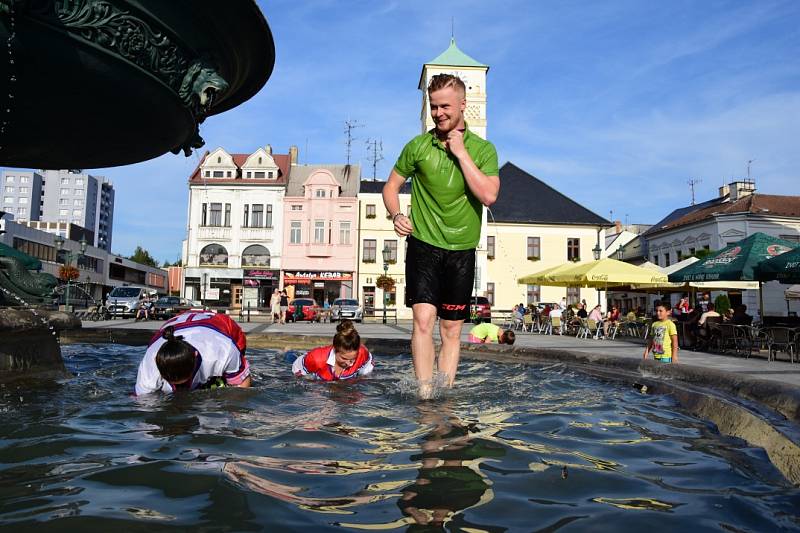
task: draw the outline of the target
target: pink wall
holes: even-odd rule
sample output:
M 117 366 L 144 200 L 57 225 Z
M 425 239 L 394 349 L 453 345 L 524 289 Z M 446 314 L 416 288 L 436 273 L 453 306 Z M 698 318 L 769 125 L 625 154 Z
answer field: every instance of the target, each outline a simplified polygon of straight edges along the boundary
M 285 196 L 284 201 L 284 231 L 282 267 L 284 271 L 300 270 L 307 271 L 331 271 L 354 272 L 356 267 L 357 229 L 358 218 L 356 197 L 339 197 L 339 185 L 332 173 L 323 168 L 312 172 L 304 184 L 305 188 L 304 197 L 295 197 Z M 318 219 L 324 221 L 324 244 L 315 243 L 315 223 Z M 349 244 L 340 244 L 340 225 L 342 221 L 350 223 Z M 292 244 L 292 221 L 301 221 L 301 244 Z M 301 205 L 301 210 L 292 207 Z M 324 197 L 317 196 L 324 193 Z

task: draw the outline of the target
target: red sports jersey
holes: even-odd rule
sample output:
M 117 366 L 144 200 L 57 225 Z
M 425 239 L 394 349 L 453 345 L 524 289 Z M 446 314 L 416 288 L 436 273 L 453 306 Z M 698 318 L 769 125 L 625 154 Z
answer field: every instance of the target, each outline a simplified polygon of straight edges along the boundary
M 364 345 L 360 346 L 355 362 L 351 367 L 343 371 L 339 378 L 334 374 L 333 367 L 335 356 L 334 350 L 332 345 L 315 348 L 294 361 L 293 370 L 296 375 L 311 375 L 318 379 L 325 381 L 345 380 L 369 374 L 373 370 L 372 355 Z

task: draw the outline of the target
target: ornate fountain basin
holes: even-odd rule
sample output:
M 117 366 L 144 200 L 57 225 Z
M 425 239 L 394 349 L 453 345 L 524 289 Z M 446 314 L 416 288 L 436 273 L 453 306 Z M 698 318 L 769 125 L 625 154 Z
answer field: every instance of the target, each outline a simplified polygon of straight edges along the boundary
M 211 0 L 0 0 L 0 93 L 0 165 L 41 168 L 92 168 L 122 165 L 150 159 L 168 151 L 189 153 L 204 144 L 197 127 L 205 118 L 233 108 L 255 95 L 271 76 L 276 54 L 270 27 L 254 1 L 219 2 Z

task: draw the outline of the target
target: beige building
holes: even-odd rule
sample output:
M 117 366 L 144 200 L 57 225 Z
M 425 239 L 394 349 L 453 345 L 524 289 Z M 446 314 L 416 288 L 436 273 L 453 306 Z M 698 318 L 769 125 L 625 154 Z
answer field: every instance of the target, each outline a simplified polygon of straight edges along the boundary
M 596 290 L 517 284 L 517 278 L 571 261 L 578 263 L 593 260 L 596 249 L 604 257 L 605 229 L 614 225 L 582 206 L 510 162 L 500 168 L 501 187 L 498 201 L 491 207 L 486 239 L 488 260 L 486 295 L 495 310 L 508 310 L 520 303 L 558 303 L 565 297 L 569 304 L 584 299 L 591 305 L 601 302 L 605 308 L 605 294 Z

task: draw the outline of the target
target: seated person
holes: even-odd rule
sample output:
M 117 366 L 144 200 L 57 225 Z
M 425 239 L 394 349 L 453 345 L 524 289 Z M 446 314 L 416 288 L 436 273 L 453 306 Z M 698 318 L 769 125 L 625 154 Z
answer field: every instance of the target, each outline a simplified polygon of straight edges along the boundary
M 525 309 L 524 305 L 521 303 L 513 308 L 513 322 L 515 327 L 520 327 L 524 321 Z
M 138 309 L 135 318 L 135 322 L 141 319 L 148 320 L 150 316 L 154 303 L 147 297 L 142 300 Z
M 604 335 L 608 337 L 608 328 L 620 321 L 620 311 L 616 305 L 612 305 L 611 309 L 607 314 L 603 323 L 603 327 Z
M 747 306 L 743 304 L 736 306 L 731 321 L 733 324 L 740 325 L 748 325 L 748 326 L 752 324 L 753 317 L 746 313 Z
M 498 325 L 487 322 L 475 326 L 471 329 L 468 338 L 468 342 L 473 343 L 504 343 L 509 345 L 513 345 L 515 341 L 515 333 L 511 330 L 502 330 Z
M 582 322 L 582 319 L 587 319 L 588 315 L 584 305 L 581 303 L 577 303 L 577 310 L 574 315 L 574 316 L 570 321 L 570 326 L 580 326 Z
M 549 316 L 551 320 L 556 318 L 561 320 L 563 315 L 563 310 L 558 304 L 554 304 L 553 309 L 549 312 Z M 565 325 L 562 320 L 558 331 L 553 331 L 553 333 L 561 333 Z
M 697 328 L 699 336 L 708 338 L 709 331 L 707 323 L 709 318 L 713 318 L 716 320 L 721 320 L 720 314 L 715 311 L 715 307 L 713 303 L 709 302 L 707 305 L 707 311 L 702 313 L 697 323 Z
M 251 387 L 249 364 L 245 356 L 246 338 L 240 327 L 226 314 L 186 312 L 166 322 L 152 339 L 139 366 L 135 390 L 136 396 L 160 391 L 170 393 L 177 391 L 222 386 Z
M 337 332 L 333 338 L 333 344 L 313 349 L 295 359 L 292 365 L 292 371 L 297 376 L 305 376 L 324 381 L 333 381 L 350 379 L 370 374 L 374 368 L 372 355 L 366 347 L 361 344 L 360 336 L 350 320 L 344 320 L 337 325 Z

